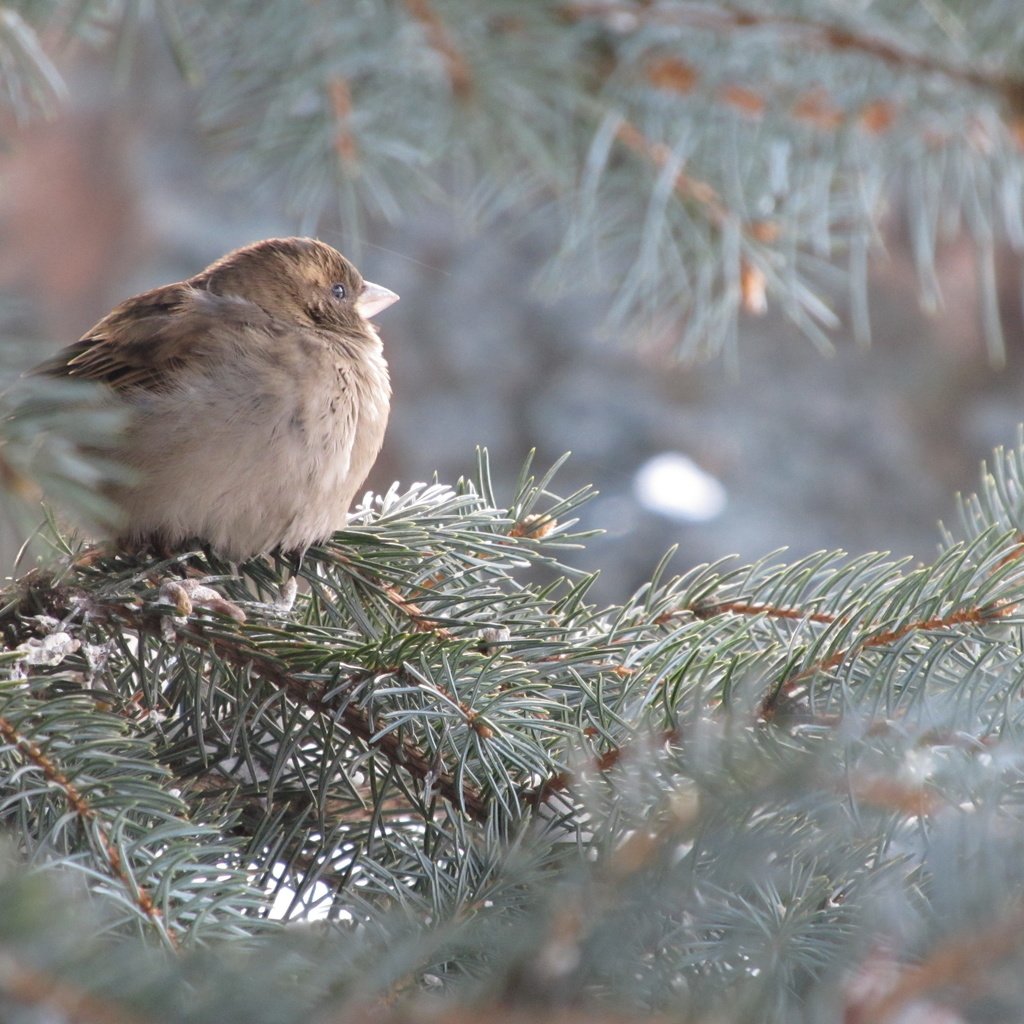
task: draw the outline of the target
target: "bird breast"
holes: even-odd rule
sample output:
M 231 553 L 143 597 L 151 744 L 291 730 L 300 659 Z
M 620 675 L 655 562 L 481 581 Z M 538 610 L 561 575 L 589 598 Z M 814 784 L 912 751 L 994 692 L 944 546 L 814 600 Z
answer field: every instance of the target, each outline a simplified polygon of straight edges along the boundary
M 278 545 L 284 550 L 301 550 L 344 525 L 350 503 L 362 486 L 382 444 L 391 396 L 387 367 L 376 336 L 358 351 L 310 342 L 287 358 L 246 359 L 182 376 L 171 391 L 135 396 L 136 422 L 131 445 L 122 455 L 138 473 L 140 482 L 124 495 L 130 533 L 140 538 L 157 533 L 171 542 L 202 536 L 227 557 L 240 560 Z

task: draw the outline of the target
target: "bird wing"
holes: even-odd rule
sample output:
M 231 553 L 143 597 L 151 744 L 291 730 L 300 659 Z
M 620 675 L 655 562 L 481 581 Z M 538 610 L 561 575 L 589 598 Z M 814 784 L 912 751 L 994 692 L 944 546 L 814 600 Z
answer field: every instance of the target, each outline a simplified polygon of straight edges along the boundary
M 155 289 L 126 300 L 100 321 L 77 342 L 63 349 L 38 367 L 35 372 L 59 376 L 67 376 L 102 382 L 119 391 L 145 390 L 158 391 L 171 386 L 181 366 L 195 364 L 212 356 L 223 343 L 224 336 L 247 326 L 264 326 L 269 320 L 268 315 L 253 303 L 196 289 L 186 281 Z

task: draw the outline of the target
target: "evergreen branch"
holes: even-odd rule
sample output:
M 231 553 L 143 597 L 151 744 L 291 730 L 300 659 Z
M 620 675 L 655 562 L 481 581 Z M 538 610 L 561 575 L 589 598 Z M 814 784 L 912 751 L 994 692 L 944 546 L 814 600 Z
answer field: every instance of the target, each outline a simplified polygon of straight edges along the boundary
M 664 564 L 626 604 L 599 610 L 586 603 L 586 579 L 558 593 L 514 578 L 557 535 L 512 537 L 525 515 L 440 491 L 389 496 L 377 513 L 309 552 L 300 570 L 311 586 L 290 612 L 250 598 L 279 591 L 281 567 L 262 560 L 214 581 L 217 564 L 197 558 L 182 566 L 252 612 L 244 624 L 200 610 L 170 626 L 159 566 L 121 557 L 79 560 L 48 583 L 22 584 L 2 620 L 10 644 L 47 612 L 83 643 L 110 649 L 102 691 L 154 737 L 154 755 L 185 781 L 189 806 L 220 805 L 248 846 L 243 861 L 269 899 L 290 897 L 289 917 L 318 907 L 377 930 L 388 907 L 414 922 L 432 921 L 431 950 L 395 960 L 368 991 L 410 1000 L 427 961 L 492 972 L 497 983 L 547 991 L 542 972 L 561 935 L 574 964 L 564 989 L 646 999 L 634 968 L 657 947 L 659 985 L 681 977 L 698 992 L 715 989 L 702 967 L 710 962 L 720 982 L 745 986 L 751 999 L 803 971 L 846 962 L 863 932 L 859 885 L 871 900 L 886 872 L 932 879 L 924 847 L 946 820 L 971 802 L 1015 814 L 1013 783 L 1000 782 L 1022 715 L 1015 693 L 1024 661 L 1016 628 L 1023 605 L 1019 526 L 1004 523 L 1022 491 L 1008 474 L 1002 510 L 991 495 L 990 524 L 925 567 L 821 552 L 790 564 L 702 567 L 663 583 Z M 760 729 L 754 721 L 765 678 L 785 679 L 842 653 L 858 677 L 827 679 L 805 715 Z M 536 896 L 536 906 L 516 918 L 510 941 L 528 953 L 510 953 L 492 934 L 484 949 L 444 933 L 501 921 Z M 498 865 L 510 836 L 529 837 L 538 861 L 526 881 L 503 878 Z M 579 897 L 549 899 L 541 878 L 566 880 L 593 856 Z M 906 778 L 895 766 L 924 752 L 940 768 Z M 548 906 L 583 915 L 571 929 L 552 920 Z M 820 713 L 832 693 L 847 714 Z M 23 814 L 39 813 L 31 791 L 20 802 Z M 618 937 L 612 959 L 599 948 L 612 933 Z M 541 829 L 555 839 L 549 850 L 534 844 Z M 136 709 L 161 709 L 143 724 Z M 925 729 L 907 710 L 918 702 Z M 892 656 L 868 658 L 885 643 Z
M 553 290 L 613 280 L 608 331 L 654 321 L 672 325 L 671 351 L 688 358 L 735 346 L 741 314 L 762 315 L 771 301 L 824 351 L 840 325 L 830 281 L 849 280 L 853 330 L 861 341 L 870 335 L 866 277 L 880 219 L 896 182 L 907 182 L 905 208 L 925 301 L 939 302 L 935 261 L 942 238 L 964 227 L 984 261 L 983 326 L 993 360 L 1001 358 L 1000 314 L 991 252 L 1003 238 L 1017 249 L 1022 207 L 1016 187 L 1024 94 L 1019 75 L 989 71 L 989 48 L 1014 70 L 1014 20 L 986 7 L 963 17 L 965 45 L 976 32 L 978 56 L 955 62 L 940 45 L 912 47 L 920 9 L 847 12 L 832 25 L 823 10 L 760 12 L 712 4 L 646 3 L 474 4 L 464 0 L 408 0 L 396 5 L 363 5 L 343 19 L 331 19 L 319 5 L 265 6 L 251 0 L 225 0 L 196 19 L 194 44 L 206 62 L 205 116 L 237 154 L 237 166 L 267 187 L 278 181 L 306 222 L 341 205 L 341 221 L 354 236 L 361 209 L 397 221 L 412 195 L 437 196 L 438 179 L 487 182 L 486 188 L 459 188 L 460 199 L 496 211 L 536 209 L 539 194 L 567 215 L 558 253 L 538 279 Z M 806 49 L 824 51 L 819 76 L 802 56 Z M 655 169 L 654 175 L 635 174 L 635 157 Z M 769 108 L 769 96 L 780 98 L 786 115 Z M 452 179 L 444 169 L 449 161 L 463 169 Z M 509 109 L 530 111 L 530 117 L 508 117 Z M 399 100 L 415 94 L 414 108 Z
M 404 769 L 425 785 L 429 778 L 436 790 L 475 820 L 485 820 L 488 811 L 487 802 L 474 787 L 458 781 L 451 771 L 440 769 L 435 758 L 396 730 L 383 732 L 374 727 L 366 710 L 346 701 L 340 713 L 334 702 L 326 697 L 328 685 L 303 679 L 302 673 L 290 671 L 279 659 L 237 637 L 204 629 L 201 625 L 189 623 L 178 628 L 178 637 L 197 649 L 211 652 L 241 672 L 252 673 L 283 691 L 306 707 L 333 720 L 339 718 L 351 735 L 384 755 L 394 766 Z M 122 603 L 115 603 L 104 610 L 110 617 L 140 633 L 161 634 L 160 626 L 150 616 Z M 355 688 L 360 680 L 352 677 L 346 688 Z M 94 606 L 92 613 L 94 617 L 102 611 Z
M 844 795 L 847 791 L 858 804 L 885 811 L 895 812 L 903 816 L 924 817 L 933 814 L 943 806 L 943 802 L 937 793 L 918 784 L 907 784 L 896 779 L 874 776 L 855 776 L 850 781 L 848 788 L 841 791 Z
M 807 679 L 871 650 L 890 646 L 914 634 L 946 630 L 965 625 L 983 625 L 1013 617 L 1020 610 L 1019 589 L 1000 590 L 1019 578 L 1019 534 L 1007 535 L 991 526 L 977 532 L 971 549 L 953 548 L 933 567 L 905 576 L 899 573 L 900 563 L 882 564 L 877 556 L 868 556 L 836 569 L 828 566 L 831 556 L 817 555 L 782 570 L 754 567 L 733 587 L 745 596 L 778 592 L 779 596 L 797 597 L 805 602 L 784 604 L 738 598 L 718 599 L 699 572 L 693 584 L 693 595 L 685 595 L 681 604 L 666 608 L 653 618 L 655 623 L 665 625 L 695 617 L 702 622 L 720 615 L 827 626 L 839 635 L 855 638 L 796 672 L 786 675 L 761 704 L 761 713 L 771 716 L 778 700 Z M 888 628 L 881 623 L 894 614 L 901 614 L 901 603 L 907 598 L 920 599 L 922 589 L 956 573 L 971 573 L 976 602 L 947 613 L 910 618 L 898 627 Z M 888 600 L 872 608 L 874 615 L 865 616 L 865 596 L 869 594 L 888 594 Z M 836 606 L 827 611 L 820 608 L 823 598 Z M 981 561 L 975 569 L 975 548 Z M 714 589 L 725 589 L 725 578 Z M 839 603 L 830 594 L 842 595 Z
M 68 806 L 82 824 L 87 835 L 95 836 L 107 866 L 111 873 L 122 885 L 127 894 L 172 948 L 177 949 L 179 945 L 178 935 L 168 925 L 148 890 L 131 876 L 117 847 L 98 813 L 86 797 L 39 746 L 19 732 L 7 718 L 0 716 L 0 736 L 28 762 L 36 766 L 46 780 L 62 793 Z
M 674 187 L 683 198 L 694 200 L 707 211 L 710 222 L 717 227 L 721 227 L 731 217 L 714 188 L 708 183 L 692 177 L 681 170 L 674 177 Z M 661 171 L 673 161 L 671 150 L 665 144 L 652 142 L 629 121 L 623 120 L 617 128 L 617 137 L 627 148 L 648 160 Z
M 783 679 L 765 698 L 760 707 L 760 716 L 770 720 L 775 714 L 779 700 L 790 695 L 803 683 L 815 676 L 859 656 L 868 650 L 888 647 L 913 634 L 946 630 L 963 625 L 983 625 L 1015 614 L 1019 606 L 1011 604 L 998 604 L 982 607 L 961 608 L 944 616 L 936 616 L 907 623 L 895 629 L 881 631 L 858 641 L 849 647 L 835 651 L 826 657 Z M 843 621 L 841 617 L 834 621 Z
M 67 96 L 67 88 L 60 73 L 51 60 L 33 27 L 9 4 L 1 4 L 0 9 L 0 92 L 12 107 L 17 118 L 26 119 L 37 113 L 50 114 Z
M 856 1012 L 847 1018 L 854 1022 L 876 1022 L 882 1024 L 899 1019 L 910 1003 L 930 993 L 955 986 L 967 992 L 978 989 L 985 975 L 992 972 L 1000 962 L 1020 953 L 1021 930 L 1024 926 L 1024 910 L 1017 906 L 1000 920 L 982 930 L 955 932 L 950 938 L 938 943 L 918 964 L 904 969 L 891 987 L 875 998 L 852 1008 Z
M 334 138 L 334 149 L 339 161 L 352 173 L 359 156 L 359 147 L 352 129 L 352 99 L 351 90 L 347 79 L 339 74 L 329 77 L 326 87 L 328 99 L 336 127 Z
M 438 14 L 430 0 L 405 0 L 405 7 L 414 20 L 421 25 L 427 44 L 434 49 L 443 61 L 453 94 L 458 100 L 467 100 L 473 90 L 474 77 L 469 64 L 464 55 L 456 45 L 447 26 Z
M 101 997 L 87 991 L 79 986 L 18 960 L 13 954 L 0 951 L 0 995 L 25 1006 L 35 1007 L 46 1015 L 75 1024 L 147 1024 L 153 1019 L 140 1017 L 127 1012 L 113 1000 Z
M 712 226 L 720 230 L 725 227 L 727 221 L 739 219 L 730 213 L 715 189 L 710 184 L 679 169 L 675 174 L 673 187 L 683 200 L 691 200 L 704 209 Z M 742 308 L 751 315 L 763 315 L 767 310 L 766 275 L 762 267 L 752 261 L 749 255 L 743 254 L 740 259 L 739 289 Z M 670 148 L 664 144 L 651 141 L 631 122 L 623 119 L 616 131 L 616 138 L 631 151 L 643 157 L 662 171 L 674 161 Z M 770 220 L 760 219 L 740 224 L 744 236 L 756 242 L 767 244 L 777 241 L 780 229 L 777 223 Z
M 672 611 L 661 614 L 654 620 L 659 624 L 667 623 L 681 615 L 691 614 L 703 619 L 716 615 L 726 613 L 748 616 L 765 616 L 784 619 L 813 622 L 821 624 L 831 624 L 837 621 L 838 616 L 830 613 L 816 612 L 804 609 L 777 607 L 772 605 L 735 601 L 730 601 L 704 606 L 695 606 L 684 611 Z
M 805 605 L 716 598 L 714 592 L 724 590 L 731 577 L 720 578 L 709 594 L 709 579 L 698 569 L 681 603 L 664 609 L 649 606 L 650 622 L 657 626 L 717 620 L 726 629 L 734 616 L 749 623 L 753 631 L 762 620 L 822 625 L 847 642 L 795 673 L 785 669 L 780 683 L 760 701 L 759 718 L 771 721 L 781 698 L 792 694 L 804 681 L 872 650 L 890 647 L 911 636 L 1007 621 L 1020 612 L 1020 600 L 1002 595 L 1019 593 L 1019 533 L 994 532 L 990 526 L 968 549 L 953 549 L 932 568 L 903 576 L 896 573 L 899 565 L 881 563 L 876 555 L 854 561 L 840 568 L 823 571 L 829 557 L 819 555 L 780 570 L 768 568 L 764 582 L 757 566 L 747 571 L 747 579 L 737 585 L 741 594 L 775 590 L 781 595 L 804 593 Z M 974 593 L 979 602 L 945 614 L 914 617 L 891 629 L 880 626 L 881 612 L 888 607 L 890 617 L 908 597 L 920 602 L 924 588 L 941 580 L 949 588 L 956 573 L 975 576 Z M 561 770 L 550 775 L 541 785 L 523 794 L 534 807 L 571 788 L 576 774 Z M 600 774 L 608 773 L 636 744 L 632 738 L 627 745 L 613 744 L 592 758 L 590 768 Z M 921 803 L 927 798 L 914 792 L 885 792 L 869 781 L 864 790 L 874 802 Z M 873 606 L 874 616 L 864 617 L 865 592 L 889 592 L 889 601 Z M 724 652 L 715 652 L 713 639 L 694 629 L 694 647 L 708 644 L 710 662 L 724 657 Z M 675 744 L 681 737 L 675 725 L 656 734 L 656 744 Z M 844 594 L 845 600 L 832 610 L 816 610 L 826 593 Z M 867 729 L 877 731 L 888 727 L 869 712 Z M 811 716 L 813 721 L 833 729 L 841 719 Z M 745 641 L 763 645 L 756 632 L 749 632 Z M 668 587 L 663 601 L 677 588 Z M 943 743 L 940 737 L 927 742 Z M 810 647 L 823 645 L 823 638 Z M 1009 585 L 1018 580 L 1018 590 Z M 695 650 L 691 664 L 699 657 Z
M 401 594 L 396 586 L 384 583 L 382 587 L 384 593 L 394 606 L 411 620 L 414 628 L 418 631 L 432 634 L 441 640 L 455 640 L 454 634 L 427 616 L 419 606 Z
M 1024 79 L 954 64 L 934 53 L 913 51 L 890 41 L 855 29 L 822 22 L 807 16 L 770 14 L 699 3 L 657 4 L 610 2 L 571 2 L 563 5 L 564 15 L 571 20 L 615 19 L 616 31 L 635 31 L 653 24 L 661 26 L 679 26 L 725 34 L 743 30 L 767 28 L 793 32 L 800 47 L 812 44 L 836 52 L 855 52 L 899 70 L 909 70 L 926 74 L 939 74 L 955 82 L 992 91 L 1011 101 L 1024 93 Z
M 523 790 L 522 797 L 526 803 L 536 808 L 549 802 L 559 794 L 569 791 L 579 776 L 578 772 L 563 771 L 552 774 L 538 786 Z M 600 775 L 612 771 L 631 751 L 636 749 L 635 745 L 610 747 L 594 758 L 588 767 Z M 680 730 L 676 728 L 664 730 L 652 739 L 656 745 L 665 745 L 678 742 L 681 736 Z M 645 745 L 651 743 L 651 737 L 645 736 L 642 741 Z

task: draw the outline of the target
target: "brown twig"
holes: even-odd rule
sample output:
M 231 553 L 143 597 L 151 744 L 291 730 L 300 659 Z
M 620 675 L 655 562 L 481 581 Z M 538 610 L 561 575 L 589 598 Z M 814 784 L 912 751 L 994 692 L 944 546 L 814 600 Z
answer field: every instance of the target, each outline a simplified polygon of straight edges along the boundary
M 957 934 L 935 946 L 921 962 L 902 971 L 894 985 L 883 994 L 866 1004 L 854 1007 L 855 1015 L 846 1019 L 867 1024 L 880 1024 L 897 1018 L 910 1003 L 930 993 L 951 986 L 964 987 L 972 985 L 987 971 L 993 970 L 997 962 L 1017 953 L 1021 950 L 1021 935 L 1024 928 L 1024 909 L 1018 907 L 1001 921 L 983 931 Z
M 893 811 L 913 817 L 922 817 L 933 813 L 941 807 L 942 803 L 937 793 L 920 785 L 908 784 L 893 778 L 878 777 L 870 778 L 855 778 L 850 781 L 850 790 L 852 795 L 860 804 L 886 811 Z
M 413 627 L 417 632 L 431 633 L 440 639 L 449 641 L 455 639 L 454 634 L 431 618 L 415 603 L 406 597 L 393 585 L 382 581 L 378 581 L 383 593 L 390 603 L 412 621 Z
M 812 45 L 838 52 L 856 52 L 892 67 L 940 75 L 968 85 L 994 91 L 1009 100 L 1023 86 L 1019 80 L 1010 76 L 950 63 L 934 53 L 912 51 L 882 38 L 844 27 L 822 23 L 806 17 L 757 13 L 753 11 L 736 11 L 701 3 L 679 3 L 671 5 L 650 5 L 598 0 L 598 2 L 573 2 L 562 5 L 563 15 L 571 20 L 614 19 L 618 32 L 629 30 L 631 20 L 635 30 L 654 23 L 694 28 L 721 34 L 744 30 L 768 28 L 792 32 L 802 48 Z
M 378 737 L 368 711 L 351 701 L 339 712 L 334 703 L 324 698 L 325 685 L 305 678 L 299 673 L 292 672 L 281 660 L 239 640 L 209 633 L 199 624 L 190 622 L 177 629 L 179 639 L 195 647 L 213 652 L 217 657 L 239 669 L 245 669 L 288 693 L 311 710 L 340 721 L 351 735 L 378 751 L 391 763 L 406 770 L 421 782 L 431 780 L 434 789 L 474 820 L 484 820 L 489 806 L 482 794 L 468 784 L 461 785 L 450 771 L 440 768 L 435 757 L 423 750 L 396 729 Z M 109 609 L 109 614 L 139 632 L 159 633 L 159 627 L 136 608 L 119 606 Z M 94 618 L 100 613 L 96 608 Z
M 460 100 L 468 99 L 473 90 L 473 74 L 468 62 L 454 41 L 444 22 L 433 7 L 430 0 L 405 0 L 405 6 L 410 14 L 422 27 L 427 42 L 441 57 L 445 67 L 453 93 Z
M 694 202 L 705 211 L 712 227 L 720 231 L 730 222 L 739 223 L 737 215 L 730 211 L 717 192 L 710 184 L 679 169 L 675 174 L 674 189 L 682 199 Z M 745 256 L 740 261 L 739 286 L 740 304 L 745 313 L 757 316 L 763 315 L 768 309 L 767 278 L 761 267 Z M 673 160 L 671 149 L 663 143 L 652 141 L 628 120 L 622 120 L 616 132 L 616 138 L 627 148 L 661 170 Z M 756 221 L 739 224 L 745 238 L 768 245 L 778 237 L 778 226 L 772 221 Z
M 772 719 L 779 699 L 791 692 L 802 682 L 821 671 L 825 671 L 866 650 L 891 644 L 915 632 L 941 629 L 969 623 L 980 624 L 1008 616 L 1017 610 L 1017 605 L 1007 604 L 975 609 L 963 609 L 947 616 L 915 621 L 894 630 L 883 631 L 832 655 L 785 679 L 765 697 L 760 709 L 762 719 Z M 848 618 L 823 612 L 809 612 L 803 609 L 746 602 L 725 602 L 663 613 L 655 618 L 655 624 L 664 625 L 680 614 L 692 614 L 702 618 L 724 613 L 753 616 L 758 615 L 794 621 L 807 621 L 828 625 Z M 866 787 L 860 794 L 869 803 L 901 801 L 905 809 L 917 808 L 915 813 L 923 813 L 933 807 L 926 793 L 887 789 L 879 781 Z M 575 779 L 570 772 L 560 772 L 552 775 L 539 786 L 523 795 L 536 806 L 545 803 L 557 793 L 569 789 Z M 610 770 L 626 755 L 629 746 L 609 748 L 593 760 L 593 768 L 600 773 Z M 678 729 L 668 729 L 658 735 L 659 744 L 676 742 L 679 738 Z
M 1017 609 L 1017 604 L 1000 605 L 962 609 L 945 616 L 939 616 L 908 623 L 894 630 L 881 631 L 847 648 L 839 650 L 784 679 L 765 697 L 760 709 L 762 717 L 770 719 L 774 714 L 780 699 L 790 694 L 802 683 L 821 672 L 834 668 L 848 659 L 859 655 L 867 650 L 888 646 L 914 633 L 938 630 L 966 624 L 981 624 L 1006 617 Z
M 567 771 L 552 774 L 539 786 L 523 793 L 525 800 L 534 806 L 540 806 L 548 801 L 557 793 L 567 791 L 575 780 L 574 773 Z M 615 746 L 594 757 L 591 767 L 599 773 L 607 772 L 617 765 L 630 749 L 628 746 Z M 663 730 L 656 738 L 658 744 L 662 745 L 678 741 L 680 734 L 677 728 Z
M 38 768 L 46 780 L 62 792 L 68 805 L 83 824 L 91 824 L 106 858 L 112 874 L 119 880 L 137 905 L 173 948 L 178 948 L 178 937 L 168 926 L 148 891 L 136 880 L 132 878 L 124 864 L 121 855 L 96 811 L 82 793 L 39 746 L 19 732 L 11 722 L 0 715 L 0 736 L 26 759 Z
M 913 633 L 941 629 L 967 624 L 981 624 L 1006 617 L 1017 611 L 1018 605 L 998 603 L 980 608 L 961 609 L 948 615 L 913 621 L 893 630 L 884 630 L 816 662 L 783 680 L 765 698 L 761 706 L 761 716 L 771 718 L 779 700 L 790 693 L 803 682 L 822 671 L 826 671 L 867 650 L 890 645 Z M 811 612 L 803 609 L 748 602 L 721 602 L 662 613 L 655 620 L 656 624 L 666 624 L 680 614 L 691 614 L 703 619 L 725 613 L 812 622 L 825 625 L 847 622 L 850 616 L 821 612 Z M 1020 554 L 1016 550 L 1004 562 Z
M 358 162 L 359 148 L 351 127 L 352 103 L 351 92 L 347 79 L 336 74 L 329 79 L 326 85 L 328 100 L 335 125 L 333 145 L 338 158 L 343 164 L 353 166 Z
M 724 602 L 689 609 L 696 617 L 704 619 L 718 614 L 727 613 L 755 616 L 762 615 L 769 617 L 812 622 L 823 624 L 832 624 L 839 618 L 829 613 L 819 612 L 810 612 L 804 609 L 745 602 Z
M 687 174 L 681 170 L 676 174 L 674 185 L 677 192 L 682 198 L 694 201 L 706 209 L 710 221 L 717 227 L 723 226 L 731 215 L 715 190 L 710 184 Z M 631 122 L 624 120 L 619 126 L 616 133 L 618 140 L 633 152 L 643 157 L 661 170 L 673 159 L 671 149 L 663 143 L 652 142 Z
M 143 1018 L 130 1014 L 111 1001 L 97 996 L 77 986 L 18 961 L 6 953 L 0 953 L 0 992 L 10 999 L 25 1005 L 49 1011 L 54 1018 L 74 1024 L 142 1024 Z

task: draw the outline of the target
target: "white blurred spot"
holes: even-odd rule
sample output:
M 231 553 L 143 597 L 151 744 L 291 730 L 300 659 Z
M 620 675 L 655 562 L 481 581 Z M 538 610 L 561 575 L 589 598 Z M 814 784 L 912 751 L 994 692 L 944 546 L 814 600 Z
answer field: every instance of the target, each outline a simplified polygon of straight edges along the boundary
M 717 479 L 702 469 L 690 457 L 674 452 L 664 452 L 649 459 L 637 472 L 634 479 L 634 495 L 644 508 L 673 519 L 690 522 L 708 521 L 720 515 L 727 503 L 727 495 L 724 487 Z
M 330 891 L 327 885 L 319 881 L 315 883 L 311 891 L 297 903 L 304 909 L 300 912 L 296 908 L 297 894 L 293 888 L 281 884 L 279 880 L 285 874 L 285 866 L 278 862 L 271 870 L 271 878 L 268 882 L 268 891 L 274 891 L 274 901 L 269 915 L 271 919 L 278 920 L 286 919 L 310 921 L 321 920 L 327 916 L 331 908 Z

